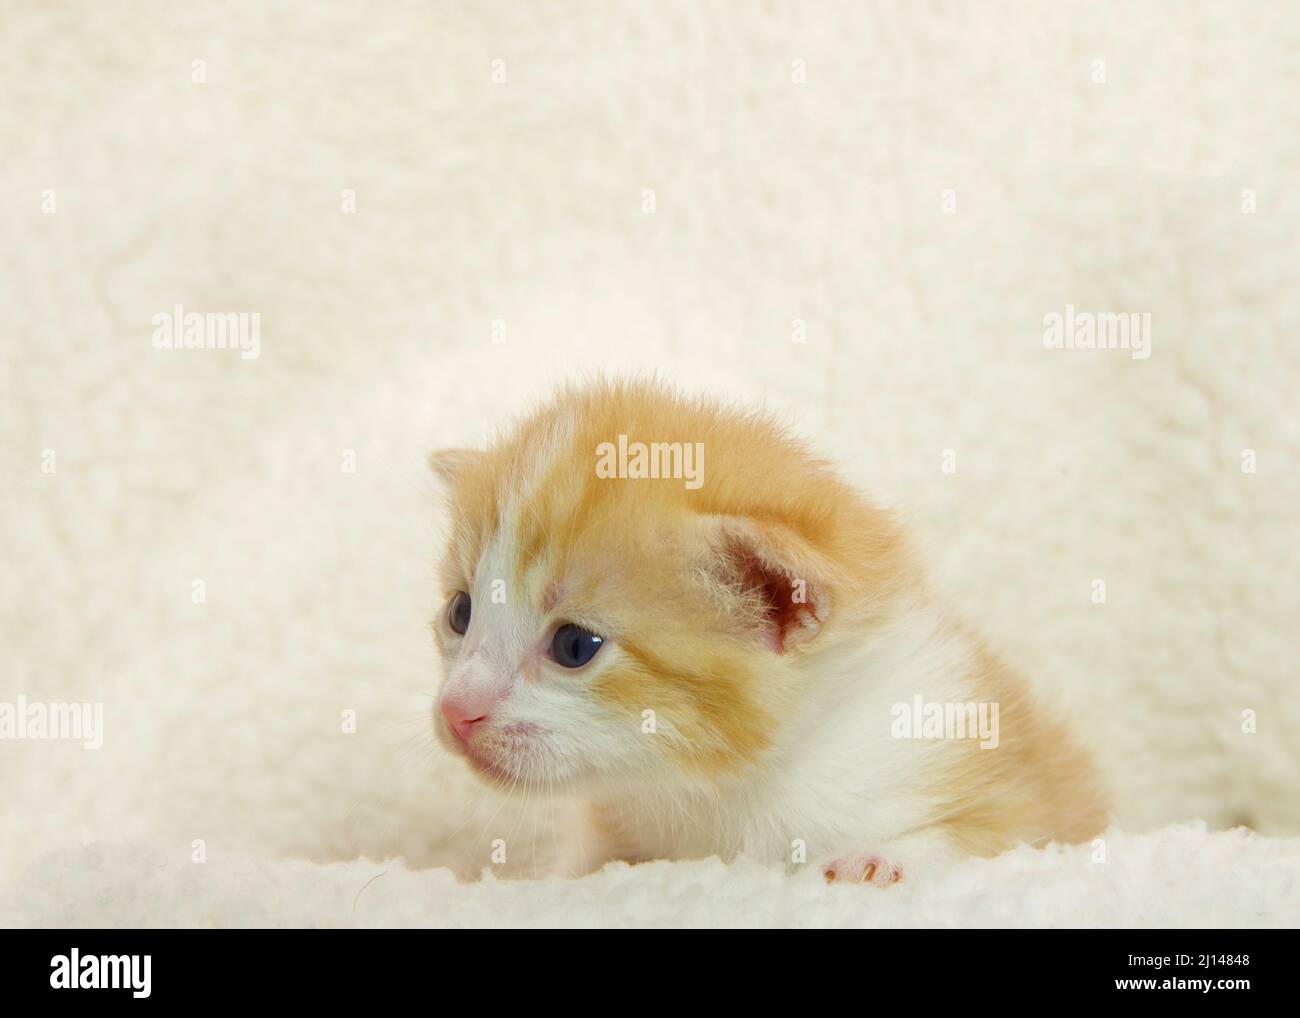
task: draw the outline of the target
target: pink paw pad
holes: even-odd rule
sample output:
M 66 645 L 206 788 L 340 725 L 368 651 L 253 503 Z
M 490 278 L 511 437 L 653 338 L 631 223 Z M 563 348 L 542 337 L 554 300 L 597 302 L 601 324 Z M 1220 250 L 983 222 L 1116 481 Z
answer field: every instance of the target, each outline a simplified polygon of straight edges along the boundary
M 902 868 L 879 855 L 864 855 L 837 859 L 833 861 L 824 868 L 824 875 L 827 883 L 841 882 L 862 884 L 880 887 L 887 887 L 900 881 L 902 877 Z

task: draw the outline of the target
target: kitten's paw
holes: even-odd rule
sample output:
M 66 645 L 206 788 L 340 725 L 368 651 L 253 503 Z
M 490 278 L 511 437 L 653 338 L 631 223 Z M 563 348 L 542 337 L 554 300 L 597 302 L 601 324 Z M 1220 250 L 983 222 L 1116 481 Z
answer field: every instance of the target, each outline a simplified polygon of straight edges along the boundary
M 902 868 L 879 855 L 872 854 L 835 859 L 822 869 L 827 883 L 841 882 L 862 884 L 880 887 L 887 887 L 901 880 L 903 873 Z

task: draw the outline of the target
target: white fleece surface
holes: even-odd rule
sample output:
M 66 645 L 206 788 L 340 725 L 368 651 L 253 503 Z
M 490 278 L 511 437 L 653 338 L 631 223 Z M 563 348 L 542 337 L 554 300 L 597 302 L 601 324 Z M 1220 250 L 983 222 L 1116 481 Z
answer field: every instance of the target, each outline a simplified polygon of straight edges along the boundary
M 0 924 L 25 926 L 346 927 L 609 927 L 754 926 L 809 927 L 1290 927 L 1300 918 L 1300 839 L 1263 838 L 1239 830 L 1208 835 L 1200 824 L 1139 836 L 1110 833 L 1104 848 L 1019 849 L 992 860 L 976 860 L 886 889 L 825 883 L 815 866 L 794 875 L 744 859 L 727 867 L 717 860 L 610 865 L 598 874 L 575 880 L 500 880 L 487 873 L 479 883 L 458 882 L 447 870 L 414 872 L 401 864 L 357 862 L 316 865 L 298 861 L 233 858 L 196 865 L 141 846 L 98 847 L 53 855 L 0 902 Z
M 754 868 L 699 863 L 616 870 L 575 883 L 451 882 L 486 866 L 494 837 L 510 845 L 508 875 L 542 873 L 575 831 L 562 806 L 502 804 L 431 747 L 425 718 L 438 672 L 429 634 L 442 522 L 423 458 L 432 447 L 480 441 L 510 414 L 582 370 L 658 370 L 688 387 L 765 403 L 788 416 L 852 478 L 907 514 L 952 605 L 1066 714 L 1114 784 L 1118 824 L 1133 833 L 1187 820 L 1300 835 L 1300 568 L 1300 185 L 1300 6 L 1196 3 L 516 3 L 212 4 L 9 4 L 0 16 L 0 698 L 104 703 L 104 746 L 0 740 L 0 919 L 12 923 L 746 922 L 1224 922 L 1296 921 L 1296 844 L 1181 831 L 1112 840 L 1109 864 L 1093 868 L 1086 850 L 972 863 L 930 885 L 861 897 Z M 153 349 L 151 317 L 174 307 L 261 314 L 261 356 Z M 1043 317 L 1066 308 L 1152 314 L 1152 352 L 1044 350 Z

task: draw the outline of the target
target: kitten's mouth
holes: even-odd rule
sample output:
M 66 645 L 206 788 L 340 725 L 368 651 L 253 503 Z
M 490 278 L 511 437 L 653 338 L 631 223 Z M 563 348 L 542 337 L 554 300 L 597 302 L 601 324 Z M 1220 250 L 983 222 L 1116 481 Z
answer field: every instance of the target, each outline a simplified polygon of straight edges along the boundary
M 481 734 L 489 735 L 485 741 L 480 734 L 466 742 L 453 738 L 445 739 L 476 773 L 497 786 L 512 786 L 525 777 L 519 768 L 531 758 L 540 755 L 533 739 L 542 730 L 528 722 L 514 722 L 497 732 Z M 502 745 L 503 738 L 507 745 Z
M 478 752 L 466 746 L 463 755 L 473 770 L 494 783 L 507 786 L 517 780 L 517 775 L 503 767 L 493 760 L 488 759 Z

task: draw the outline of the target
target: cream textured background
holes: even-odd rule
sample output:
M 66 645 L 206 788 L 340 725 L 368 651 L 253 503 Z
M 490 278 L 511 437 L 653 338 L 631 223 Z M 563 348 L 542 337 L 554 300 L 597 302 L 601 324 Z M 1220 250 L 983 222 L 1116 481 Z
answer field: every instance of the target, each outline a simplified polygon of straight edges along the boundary
M 0 925 L 65 927 L 82 925 L 264 927 L 460 927 L 501 925 L 583 927 L 779 926 L 812 927 L 1132 927 L 1294 927 L 1300 914 L 1300 840 L 1249 836 L 1240 830 L 1207 834 L 1203 827 L 1188 825 L 1145 835 L 1111 834 L 1108 861 L 1099 866 L 1087 845 L 1051 850 L 1016 849 L 993 860 L 973 859 L 930 880 L 904 881 L 887 891 L 846 885 L 829 886 L 810 868 L 793 875 L 743 858 L 727 868 L 715 859 L 612 866 L 582 880 L 497 880 L 489 873 L 481 883 L 458 883 L 446 869 L 413 871 L 399 862 L 352 862 L 320 866 L 297 861 L 230 858 L 201 867 L 162 851 L 99 846 L 46 858 L 42 869 L 0 898 Z
M 441 519 L 421 458 L 431 447 L 478 440 L 557 381 L 591 370 L 658 369 L 688 387 L 767 402 L 911 520 L 958 609 L 1069 713 L 1116 783 L 1120 823 L 1133 831 L 1185 819 L 1300 834 L 1297 539 L 1300 534 L 1300 8 L 1288 3 L 665 4 L 30 4 L 0 1 L 0 561 L 0 699 L 103 700 L 109 725 L 104 749 L 0 741 L 0 889 L 44 853 L 95 841 L 132 842 L 175 863 L 204 838 L 210 856 L 348 860 L 364 854 L 477 871 L 493 836 L 533 840 L 521 867 L 542 867 L 567 830 L 559 805 L 520 816 L 429 749 L 424 720 L 438 668 L 427 632 Z M 1042 316 L 1065 307 L 1152 313 L 1153 356 L 1043 350 Z M 191 310 L 260 312 L 262 356 L 153 350 L 150 318 L 179 302 Z M 358 734 L 340 733 L 342 710 L 359 711 Z M 1107 605 L 1090 603 L 1093 579 L 1107 581 Z M 1258 712 L 1258 734 L 1241 734 L 1244 708 Z M 1244 448 L 1257 450 L 1258 473 L 1241 473 Z M 791 343 L 791 320 L 807 322 L 807 343 Z M 44 189 L 57 191 L 57 214 L 41 214 Z M 342 190 L 356 190 L 357 213 L 340 212 Z M 40 472 L 43 449 L 56 451 L 57 474 Z M 357 451 L 357 473 L 341 472 L 342 450 Z M 940 210 L 943 189 L 956 190 L 956 215 Z M 193 580 L 206 581 L 207 604 L 191 603 Z M 191 83 L 192 61 L 206 60 L 206 84 Z

